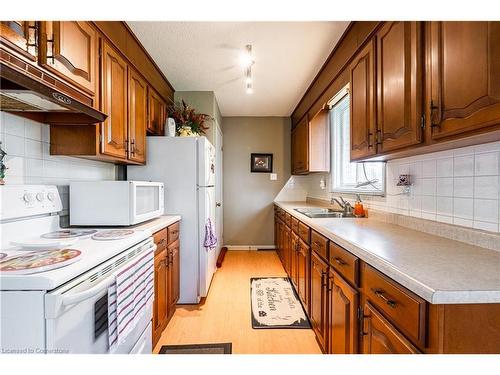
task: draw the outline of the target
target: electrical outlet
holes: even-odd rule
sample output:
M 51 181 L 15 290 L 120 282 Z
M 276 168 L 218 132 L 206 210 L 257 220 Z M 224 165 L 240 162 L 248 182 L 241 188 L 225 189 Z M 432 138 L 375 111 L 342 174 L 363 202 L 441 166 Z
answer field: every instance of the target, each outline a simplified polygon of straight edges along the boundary
M 277 180 L 277 174 L 275 173 L 270 173 L 270 180 Z

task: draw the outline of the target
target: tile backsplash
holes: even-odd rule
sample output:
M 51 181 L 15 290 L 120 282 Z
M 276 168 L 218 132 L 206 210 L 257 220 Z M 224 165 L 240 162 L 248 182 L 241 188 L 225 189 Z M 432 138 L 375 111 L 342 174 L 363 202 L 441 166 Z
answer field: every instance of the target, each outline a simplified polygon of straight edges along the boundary
M 4 112 L 0 112 L 0 135 L 1 147 L 7 154 L 4 161 L 7 167 L 5 182 L 9 184 L 38 184 L 57 185 L 60 192 L 64 208 L 62 216 L 66 216 L 68 209 L 68 186 L 70 180 L 114 180 L 116 173 L 114 164 L 63 156 L 52 156 L 49 151 L 50 139 L 49 125 L 43 124 Z
M 500 232 L 500 142 L 486 144 L 388 161 L 386 170 L 387 184 L 385 197 L 363 197 L 365 203 L 368 207 L 383 211 L 493 232 Z M 312 174 L 305 178 L 295 179 L 294 186 L 295 190 L 305 190 L 308 197 L 322 199 L 327 199 L 340 194 L 328 192 L 329 174 Z M 399 174 L 411 174 L 412 185 L 408 194 L 403 194 L 403 188 L 396 185 Z M 320 188 L 321 179 L 325 181 L 327 189 Z

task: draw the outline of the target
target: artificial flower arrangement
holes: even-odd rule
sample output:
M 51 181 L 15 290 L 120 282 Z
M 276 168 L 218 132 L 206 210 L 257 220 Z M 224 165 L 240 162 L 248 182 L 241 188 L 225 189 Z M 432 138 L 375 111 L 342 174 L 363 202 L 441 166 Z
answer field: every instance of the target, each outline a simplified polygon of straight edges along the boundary
M 178 136 L 199 136 L 204 134 L 210 128 L 205 125 L 205 121 L 213 119 L 209 115 L 196 113 L 194 108 L 190 107 L 183 99 L 181 102 L 177 102 L 173 105 L 170 105 L 167 109 L 169 117 L 171 117 L 175 120 L 176 126 L 176 132 Z

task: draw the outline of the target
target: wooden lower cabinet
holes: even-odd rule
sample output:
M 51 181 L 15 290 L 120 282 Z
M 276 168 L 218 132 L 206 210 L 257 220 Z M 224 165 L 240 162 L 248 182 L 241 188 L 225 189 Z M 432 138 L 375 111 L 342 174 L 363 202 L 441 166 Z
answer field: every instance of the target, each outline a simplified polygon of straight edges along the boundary
M 358 352 L 358 317 L 357 317 L 359 301 L 359 292 L 354 288 L 337 273 L 330 268 L 328 282 L 328 325 L 327 329 L 328 335 L 328 354 L 354 354 Z
M 323 247 L 313 242 L 319 242 L 318 235 L 302 222 L 288 228 L 278 213 L 275 217 L 276 243 L 283 265 L 296 290 L 310 321 L 320 347 L 325 354 L 355 354 L 359 353 L 374 354 L 414 354 L 418 353 L 439 354 L 500 354 L 500 304 L 431 304 L 354 255 L 331 240 L 327 238 L 329 252 L 324 255 Z M 286 246 L 289 252 L 282 252 Z M 324 256 L 329 254 L 328 262 Z
M 297 290 L 298 294 L 307 313 L 309 313 L 310 309 L 309 301 L 310 285 L 311 280 L 310 277 L 310 247 L 305 243 L 300 239 L 297 254 Z
M 364 304 L 363 313 L 363 337 L 362 354 L 414 354 L 419 353 L 419 350 L 414 346 L 381 314 L 368 302 Z
M 160 253 L 155 256 L 154 263 L 154 281 L 155 285 L 154 290 L 155 297 L 154 301 L 153 318 L 153 346 L 156 344 L 167 323 L 167 294 L 168 285 L 167 287 L 168 275 L 167 267 L 168 257 L 168 252 L 165 247 Z
M 154 261 L 154 272 L 155 294 L 153 306 L 153 324 L 152 333 L 153 347 L 156 345 L 168 323 L 175 311 L 176 305 L 179 298 L 180 289 L 179 285 L 180 281 L 180 248 L 178 239 L 172 241 L 167 237 L 168 229 L 166 228 L 155 233 L 153 237 L 157 248 Z
M 321 259 L 313 250 L 311 253 L 310 280 L 310 300 L 309 304 L 310 316 L 310 320 L 318 342 L 323 352 L 327 352 L 328 319 L 327 317 L 328 309 L 328 264 Z

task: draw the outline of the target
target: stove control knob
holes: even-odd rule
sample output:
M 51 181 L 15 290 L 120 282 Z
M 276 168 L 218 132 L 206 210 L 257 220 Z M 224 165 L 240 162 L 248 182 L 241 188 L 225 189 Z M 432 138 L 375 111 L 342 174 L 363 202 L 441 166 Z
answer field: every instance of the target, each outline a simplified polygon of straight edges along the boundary
M 26 193 L 23 195 L 23 199 L 25 203 L 29 203 L 28 204 L 33 202 L 33 194 L 31 193 Z
M 36 196 L 37 201 L 41 202 L 44 201 L 45 197 L 43 193 L 37 193 Z
M 55 194 L 53 192 L 49 192 L 47 195 L 48 200 L 50 201 L 54 201 L 55 197 Z

